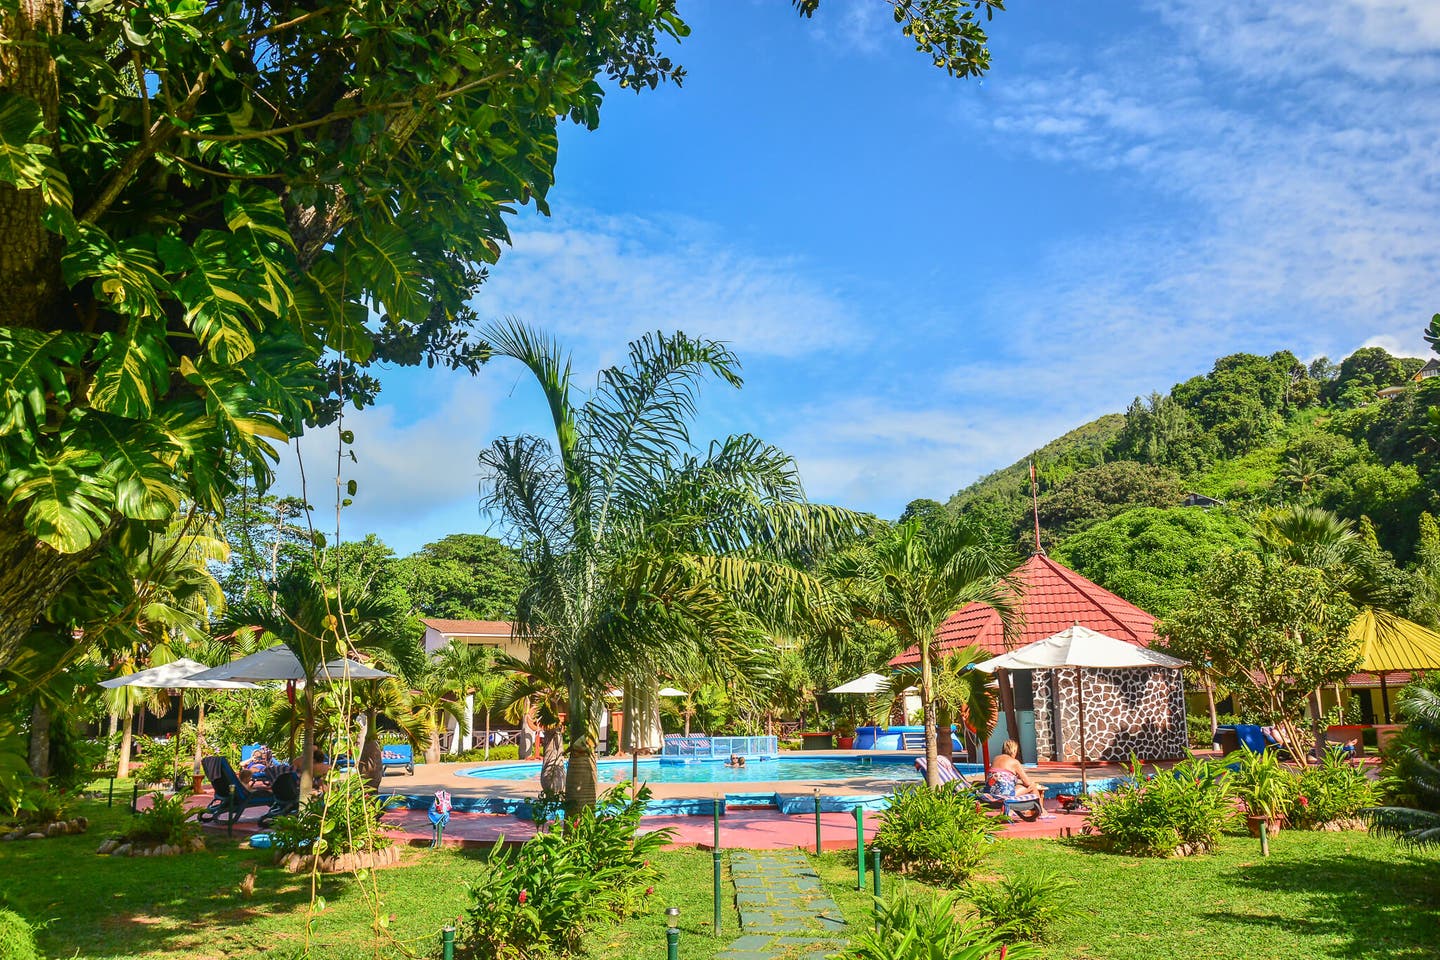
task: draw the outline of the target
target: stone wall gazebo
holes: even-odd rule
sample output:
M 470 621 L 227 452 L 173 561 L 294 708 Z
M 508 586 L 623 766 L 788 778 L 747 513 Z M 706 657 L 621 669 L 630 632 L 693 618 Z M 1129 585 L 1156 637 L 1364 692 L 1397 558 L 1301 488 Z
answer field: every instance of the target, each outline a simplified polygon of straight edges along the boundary
M 1007 638 L 998 614 L 988 606 L 972 603 L 953 614 L 937 632 L 931 651 L 938 661 L 949 652 L 974 644 L 997 656 L 1079 625 L 1124 642 L 1148 648 L 1154 640 L 1154 616 L 1039 552 L 1013 572 L 1020 586 L 1017 608 L 1022 622 Z M 1149 761 L 1183 758 L 1188 745 L 1183 678 L 1180 670 L 1157 668 L 1113 670 L 1085 669 L 1082 688 L 1086 704 L 1087 756 L 1092 760 L 1128 760 L 1132 754 Z M 1079 757 L 1079 717 L 1075 669 L 1012 671 L 1016 718 L 1001 717 L 991 742 L 1003 741 L 1010 721 L 1021 731 L 1022 756 L 1027 760 L 1075 762 Z M 918 668 L 919 648 L 913 647 L 889 661 L 893 669 L 909 672 Z

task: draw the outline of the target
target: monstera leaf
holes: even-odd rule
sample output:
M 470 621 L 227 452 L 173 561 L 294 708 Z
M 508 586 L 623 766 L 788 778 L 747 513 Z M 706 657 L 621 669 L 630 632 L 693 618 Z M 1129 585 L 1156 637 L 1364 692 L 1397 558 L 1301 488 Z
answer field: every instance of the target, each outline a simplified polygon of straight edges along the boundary
M 0 182 L 9 183 L 21 189 L 33 188 L 42 184 L 47 177 L 47 160 L 52 150 L 43 140 L 46 130 L 40 107 L 33 100 L 7 93 L 0 93 Z
M 91 386 L 90 403 L 94 409 L 128 418 L 145 418 L 151 414 L 157 397 L 168 385 L 170 356 L 160 324 L 151 324 L 137 318 L 122 332 L 107 333 L 101 336 L 93 356 L 100 361 Z
M 0 437 L 18 435 L 33 443 L 39 426 L 46 420 L 48 404 L 64 404 L 70 396 L 64 373 L 80 361 L 86 348 L 85 338 L 81 334 L 37 331 L 18 328 L 0 328 L 0 394 L 5 404 L 0 414 Z
M 99 475 L 101 459 L 95 452 L 86 450 L 68 450 L 52 458 L 44 458 L 9 471 L 0 481 L 0 492 L 11 510 L 23 511 L 23 523 L 31 535 L 60 552 L 75 553 L 87 548 L 100 538 L 108 521 L 108 508 L 112 499 L 110 488 Z

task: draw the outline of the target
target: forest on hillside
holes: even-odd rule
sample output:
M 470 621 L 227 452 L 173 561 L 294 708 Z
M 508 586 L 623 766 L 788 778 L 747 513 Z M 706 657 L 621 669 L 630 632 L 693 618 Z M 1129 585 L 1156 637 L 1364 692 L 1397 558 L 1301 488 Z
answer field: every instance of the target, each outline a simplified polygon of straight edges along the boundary
M 1160 617 L 1169 616 L 1189 592 L 1195 576 L 1221 551 L 1250 545 L 1254 518 L 1271 507 L 1298 505 L 1321 507 L 1355 524 L 1407 616 L 1437 626 L 1440 610 L 1429 584 L 1440 565 L 1440 534 L 1433 516 L 1440 512 L 1440 437 L 1432 411 L 1440 408 L 1440 377 L 1412 381 L 1427 360 L 1394 356 L 1379 347 L 1365 347 L 1336 364 L 1323 357 L 1305 365 L 1289 350 L 1263 356 L 1242 353 L 1219 358 L 1209 372 L 1132 402 L 1124 414 L 1108 414 L 1067 433 L 1019 461 L 960 490 L 944 505 L 923 499 L 908 505 L 906 515 L 946 510 L 977 519 L 1025 556 L 1035 548 L 1029 465 L 1036 465 L 1041 545 L 1059 560 Z M 1208 508 L 1182 506 L 1191 492 L 1221 502 Z M 1398 397 L 1380 398 L 1379 389 L 1405 384 Z

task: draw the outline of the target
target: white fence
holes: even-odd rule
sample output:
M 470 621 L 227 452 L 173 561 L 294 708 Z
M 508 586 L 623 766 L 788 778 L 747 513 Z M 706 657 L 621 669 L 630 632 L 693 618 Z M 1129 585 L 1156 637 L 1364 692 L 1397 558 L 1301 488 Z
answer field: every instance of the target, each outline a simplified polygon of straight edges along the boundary
M 663 745 L 661 761 L 682 762 L 706 760 L 725 760 L 733 756 L 744 757 L 748 759 L 778 757 L 778 738 L 773 736 L 712 736 L 700 737 L 666 736 Z

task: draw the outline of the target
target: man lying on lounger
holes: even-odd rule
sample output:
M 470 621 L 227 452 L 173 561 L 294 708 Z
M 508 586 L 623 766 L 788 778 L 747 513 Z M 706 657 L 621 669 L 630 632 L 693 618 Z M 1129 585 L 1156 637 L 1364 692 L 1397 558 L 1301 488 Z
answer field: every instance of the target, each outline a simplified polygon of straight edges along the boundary
M 1005 798 L 1028 794 L 1042 794 L 1041 788 L 1030 779 L 1023 765 L 1018 758 L 1020 747 L 1016 740 L 1006 740 L 1000 755 L 992 759 L 991 770 L 986 786 L 986 793 L 997 798 Z

